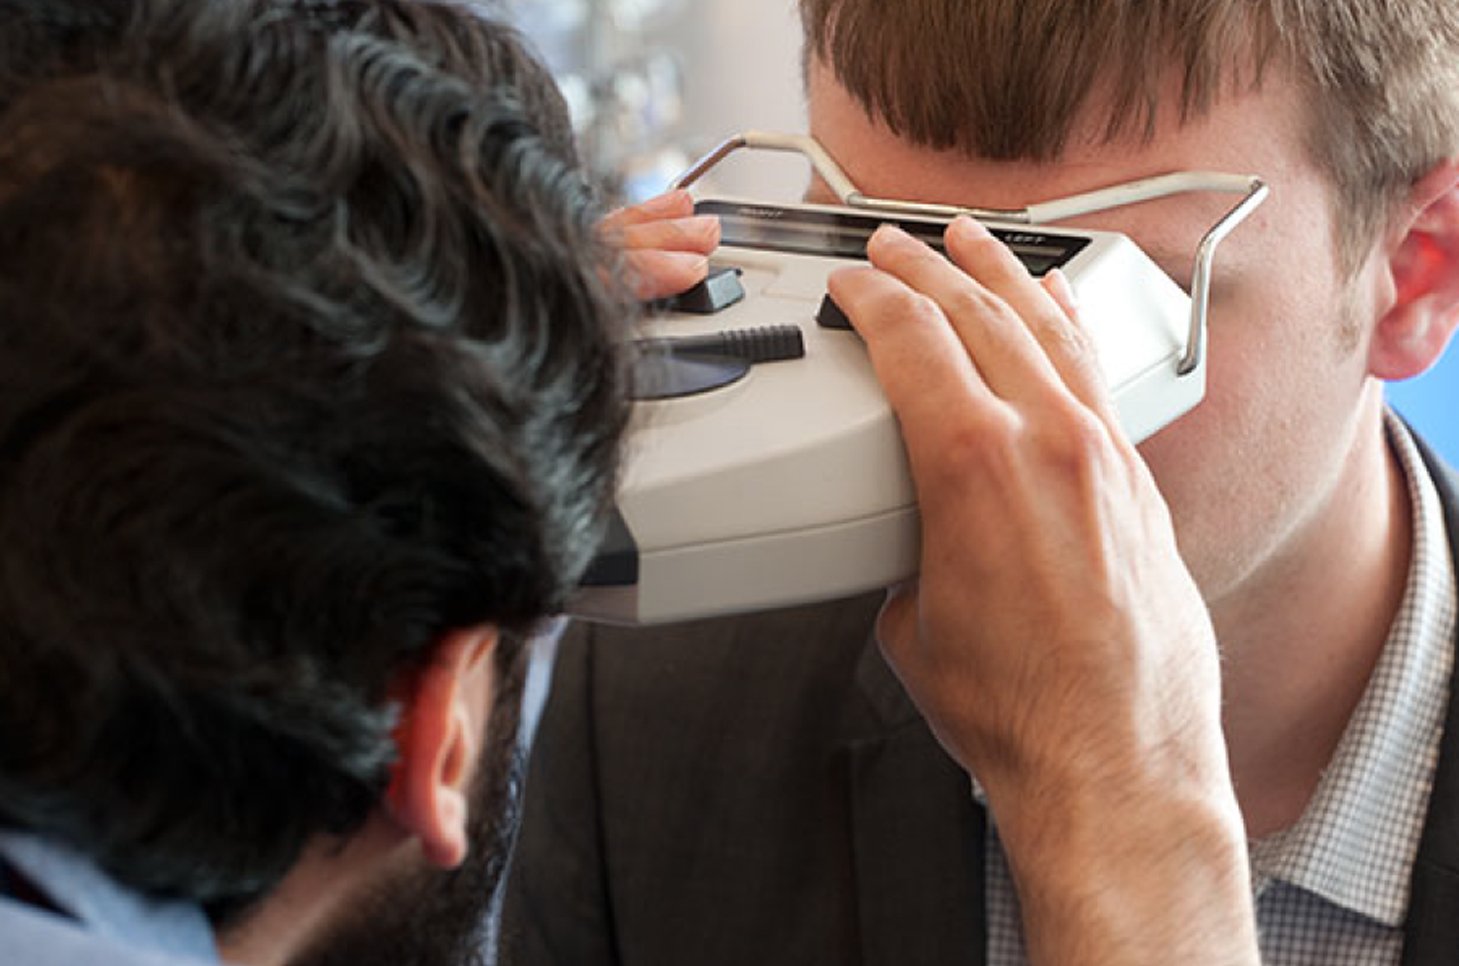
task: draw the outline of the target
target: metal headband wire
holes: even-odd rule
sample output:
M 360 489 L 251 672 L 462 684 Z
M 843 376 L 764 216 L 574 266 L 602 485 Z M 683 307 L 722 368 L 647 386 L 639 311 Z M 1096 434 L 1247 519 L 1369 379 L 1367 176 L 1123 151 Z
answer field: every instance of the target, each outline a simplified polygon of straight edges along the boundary
M 981 208 L 877 198 L 864 196 L 819 142 L 809 135 L 748 131 L 727 139 L 673 182 L 676 188 L 688 188 L 731 154 L 743 148 L 802 154 L 846 207 L 874 212 L 948 219 L 966 215 L 979 220 L 1025 225 L 1041 225 L 1177 194 L 1199 192 L 1242 194 L 1243 198 L 1204 234 L 1196 253 L 1191 295 L 1191 315 L 1185 349 L 1177 367 L 1177 375 L 1186 376 L 1200 367 L 1204 358 L 1213 264 L 1217 246 L 1269 195 L 1269 188 L 1260 177 L 1201 171 L 1173 172 L 1110 186 L 1017 209 Z

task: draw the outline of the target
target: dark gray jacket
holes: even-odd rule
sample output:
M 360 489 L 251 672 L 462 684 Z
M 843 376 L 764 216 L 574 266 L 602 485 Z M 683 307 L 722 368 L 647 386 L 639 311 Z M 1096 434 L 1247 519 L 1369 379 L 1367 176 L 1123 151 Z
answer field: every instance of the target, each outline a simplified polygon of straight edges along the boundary
M 565 638 L 528 778 L 523 826 L 506 896 L 503 934 L 512 966 L 786 966 L 808 964 L 943 966 L 984 962 L 983 816 L 960 769 L 943 753 L 869 638 L 880 594 L 809 607 L 638 631 L 578 626 Z M 1414 879 L 1403 961 L 1411 966 L 1459 963 L 1459 696 L 1451 697 L 1437 777 Z M 1459 478 L 1425 450 L 1444 503 L 1451 546 L 1459 550 Z

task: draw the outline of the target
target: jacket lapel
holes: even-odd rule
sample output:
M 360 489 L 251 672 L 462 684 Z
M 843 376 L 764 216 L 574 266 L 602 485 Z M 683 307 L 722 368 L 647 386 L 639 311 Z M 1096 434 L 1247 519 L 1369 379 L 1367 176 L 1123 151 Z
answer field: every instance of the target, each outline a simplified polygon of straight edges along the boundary
M 1428 812 L 1412 879 L 1412 894 L 1405 929 L 1404 966 L 1448 966 L 1459 960 L 1459 690 L 1451 679 L 1449 703 Z M 1447 467 L 1419 439 L 1419 446 L 1443 502 L 1450 547 L 1459 574 L 1459 477 Z
M 866 648 L 858 668 L 858 684 L 866 703 L 852 729 L 861 735 L 847 741 L 854 863 L 865 966 L 940 966 L 960 963 L 983 965 L 986 955 L 986 925 L 983 890 L 984 815 L 972 800 L 967 777 L 941 750 L 873 644 Z M 1414 871 L 1402 962 L 1407 966 L 1450 966 L 1459 960 L 1459 687 L 1452 686 L 1428 814 Z M 1441 495 L 1451 550 L 1459 573 L 1459 478 L 1419 439 L 1418 444 Z
M 862 735 L 847 742 L 852 845 L 864 966 L 945 966 L 984 963 L 986 949 L 982 850 L 984 823 L 982 810 L 973 800 L 967 775 L 942 751 L 873 644 L 868 646 L 856 671 L 863 699 Z

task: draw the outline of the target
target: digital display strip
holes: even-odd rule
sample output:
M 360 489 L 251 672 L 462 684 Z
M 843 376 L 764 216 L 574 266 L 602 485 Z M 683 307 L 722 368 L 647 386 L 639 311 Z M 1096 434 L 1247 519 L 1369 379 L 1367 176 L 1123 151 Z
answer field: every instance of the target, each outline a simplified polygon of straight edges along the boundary
M 696 213 L 717 215 L 722 223 L 722 244 L 761 250 L 859 260 L 866 259 L 866 244 L 879 225 L 893 223 L 945 255 L 942 237 L 945 224 L 900 220 L 876 214 L 810 211 L 767 205 L 763 206 L 710 200 L 697 203 Z M 1040 276 L 1065 264 L 1090 243 L 1086 237 L 990 227 L 990 231 L 1010 248 L 1033 276 Z

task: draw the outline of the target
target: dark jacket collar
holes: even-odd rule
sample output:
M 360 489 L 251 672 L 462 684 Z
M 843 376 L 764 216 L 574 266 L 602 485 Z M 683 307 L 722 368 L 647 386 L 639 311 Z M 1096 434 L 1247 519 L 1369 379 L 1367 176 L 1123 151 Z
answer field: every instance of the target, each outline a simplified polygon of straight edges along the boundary
M 1434 782 L 1419 851 L 1412 877 L 1412 893 L 1405 931 L 1404 965 L 1409 966 L 1448 966 L 1459 960 L 1459 691 L 1451 679 L 1449 701 Z M 1459 477 L 1415 434 L 1421 453 L 1439 492 L 1456 571 L 1459 575 Z M 1454 645 L 1459 649 L 1459 632 Z

